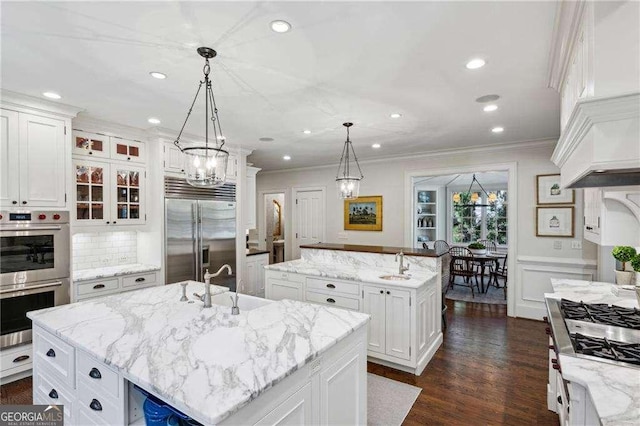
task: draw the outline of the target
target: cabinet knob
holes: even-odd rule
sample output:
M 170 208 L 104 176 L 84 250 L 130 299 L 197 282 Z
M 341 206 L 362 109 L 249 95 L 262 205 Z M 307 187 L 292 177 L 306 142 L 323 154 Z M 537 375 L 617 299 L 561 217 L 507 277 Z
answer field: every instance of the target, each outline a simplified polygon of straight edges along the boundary
M 113 221 L 113 224 L 116 224 L 116 221 Z
M 27 201 L 22 201 L 22 204 L 25 205 L 27 204 Z
M 52 389 L 48 394 L 50 398 L 54 399 L 58 399 L 58 394 L 56 390 L 54 389 Z
M 390 295 L 390 291 L 385 292 L 388 294 L 386 295 Z
M 13 205 L 17 204 L 17 201 L 13 200 L 15 201 L 12 201 L 12 204 L 15 204 Z
M 130 161 L 132 159 L 129 157 L 127 157 L 127 161 Z
M 46 356 L 54 358 L 56 356 L 55 351 L 51 348 L 46 352 Z
M 380 290 L 380 294 L 384 294 L 384 291 L 382 290 Z
M 90 150 L 88 154 L 91 155 L 94 153 L 91 151 Z
M 89 405 L 90 408 L 95 411 L 102 411 L 102 406 L 100 402 L 96 399 L 93 399 Z
M 94 367 L 90 370 L 89 375 L 90 377 L 96 379 L 101 379 L 101 372 L 96 368 Z
M 110 224 L 110 221 L 107 221 L 106 224 Z

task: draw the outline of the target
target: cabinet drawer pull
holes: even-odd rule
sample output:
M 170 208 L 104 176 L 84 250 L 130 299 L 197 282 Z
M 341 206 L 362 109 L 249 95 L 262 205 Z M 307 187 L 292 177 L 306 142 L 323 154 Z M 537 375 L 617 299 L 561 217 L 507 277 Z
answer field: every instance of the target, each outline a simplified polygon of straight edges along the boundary
M 21 355 L 14 359 L 13 362 L 16 363 L 24 361 L 30 358 L 30 356 L 28 355 Z
M 384 291 L 382 290 L 380 290 L 380 294 L 384 294 Z
M 27 204 L 27 201 L 22 201 L 22 204 L 25 205 Z
M 55 351 L 51 348 L 46 352 L 46 356 L 54 358 L 56 355 Z
M 90 377 L 96 379 L 101 379 L 101 374 L 99 370 L 96 368 L 94 367 L 90 370 L 89 375 Z
M 97 284 L 93 286 L 93 289 L 100 289 L 105 288 L 105 285 L 103 284 Z
M 96 399 L 93 399 L 89 405 L 90 408 L 95 411 L 102 411 L 102 406 L 100 402 Z
M 53 399 L 58 399 L 58 394 L 56 390 L 54 389 L 53 389 L 49 392 L 48 396 Z
M 145 278 L 143 277 L 139 277 L 141 278 L 138 278 L 134 281 L 137 282 L 144 282 L 145 280 Z
M 329 288 L 334 289 L 335 287 L 335 285 L 333 284 L 326 284 L 326 287 Z
M 336 301 L 332 298 L 327 298 L 326 301 L 330 303 L 335 303 Z
M 12 204 L 15 204 L 13 205 L 17 204 L 17 201 L 12 201 Z

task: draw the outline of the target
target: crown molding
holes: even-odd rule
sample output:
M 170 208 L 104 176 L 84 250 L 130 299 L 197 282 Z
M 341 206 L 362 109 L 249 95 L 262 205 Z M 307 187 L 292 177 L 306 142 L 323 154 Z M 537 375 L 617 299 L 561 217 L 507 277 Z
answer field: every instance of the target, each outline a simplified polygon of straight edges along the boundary
M 19 110 L 19 112 L 53 114 L 69 118 L 73 118 L 80 112 L 84 109 L 77 107 L 57 102 L 43 99 L 3 89 L 0 89 L 0 104 L 3 108 Z
M 586 6 L 586 1 L 582 0 L 576 1 L 561 1 L 557 3 L 555 21 L 550 49 L 547 80 L 548 78 L 548 87 L 559 91 L 563 84 L 569 67 L 571 56 L 579 31 Z
M 616 96 L 584 99 L 577 102 L 553 153 L 551 159 L 558 167 L 562 167 L 594 124 L 598 123 L 618 121 L 627 119 L 640 118 L 640 92 L 633 93 Z
M 544 139 L 519 141 L 475 147 L 466 147 L 429 151 L 431 152 L 422 152 L 410 154 L 405 154 L 365 160 L 359 160 L 359 164 L 372 164 L 397 160 L 407 160 L 419 158 L 425 158 L 461 154 L 467 154 L 487 152 L 499 152 L 508 149 L 522 149 L 531 147 L 552 146 L 556 144 L 557 138 L 546 138 Z M 322 165 L 262 171 L 260 175 L 270 174 L 331 168 L 336 169 L 336 164 L 326 164 Z

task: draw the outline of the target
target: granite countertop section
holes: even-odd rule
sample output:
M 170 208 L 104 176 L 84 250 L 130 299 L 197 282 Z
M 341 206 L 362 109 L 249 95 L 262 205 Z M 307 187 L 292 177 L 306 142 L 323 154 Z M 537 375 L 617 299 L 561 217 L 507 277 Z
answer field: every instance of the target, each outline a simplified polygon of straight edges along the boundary
M 433 257 L 439 257 L 447 253 L 445 252 L 440 252 L 430 249 L 420 249 L 404 247 L 371 246 L 364 245 L 317 243 L 319 244 L 301 245 L 300 248 L 346 251 L 373 253 L 384 254 L 390 254 L 394 255 L 401 251 L 406 255 L 414 256 Z
M 563 378 L 577 383 L 585 387 L 589 392 L 602 425 L 637 425 L 640 418 L 640 369 L 632 367 L 621 366 L 560 354 L 560 362 Z M 617 296 L 612 293 L 613 284 L 609 283 L 578 280 L 552 279 L 551 281 L 554 293 L 544 294 L 548 298 L 561 298 L 588 303 L 605 303 L 625 307 L 639 307 L 635 296 L 631 297 Z
M 284 272 L 296 273 L 328 278 L 379 284 L 387 286 L 391 286 L 411 288 L 418 288 L 437 278 L 437 274 L 428 272 L 421 272 L 417 273 L 405 272 L 405 275 L 412 277 L 407 280 L 387 280 L 379 278 L 382 275 L 398 275 L 397 268 L 393 270 L 383 269 L 359 268 L 351 267 L 347 265 L 341 265 L 309 262 L 302 259 L 297 260 L 289 261 L 265 266 L 265 269 Z
M 145 264 L 127 264 L 125 265 L 121 265 L 96 268 L 81 270 L 74 270 L 73 274 L 72 281 L 77 282 L 109 277 L 156 271 L 161 270 L 160 266 Z
M 206 424 L 216 424 L 240 409 L 292 373 L 314 359 L 351 333 L 367 324 L 369 315 L 320 305 L 286 300 L 274 301 L 250 311 L 243 311 L 241 298 L 239 315 L 231 316 L 229 307 L 220 306 L 204 309 L 200 301 L 180 302 L 181 286 L 176 283 L 56 307 L 28 313 L 34 323 L 118 370 L 130 381 L 153 393 L 177 409 Z M 189 280 L 187 287 L 189 299 L 194 292 L 202 293 L 204 284 Z M 212 286 L 212 293 L 217 294 L 229 290 L 223 287 Z
M 250 256 L 262 254 L 268 254 L 269 252 L 268 250 L 254 249 L 247 249 L 246 252 L 246 256 Z

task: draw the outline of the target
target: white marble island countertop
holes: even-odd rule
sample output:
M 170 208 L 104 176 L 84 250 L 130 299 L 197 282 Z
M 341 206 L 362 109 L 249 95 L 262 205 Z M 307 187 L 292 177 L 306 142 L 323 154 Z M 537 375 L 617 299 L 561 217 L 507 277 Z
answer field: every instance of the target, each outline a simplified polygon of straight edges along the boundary
M 437 273 L 429 272 L 423 270 L 416 272 L 408 271 L 403 274 L 411 278 L 404 280 L 386 280 L 379 277 L 383 275 L 398 275 L 398 269 L 385 268 L 357 267 L 351 265 L 322 263 L 311 262 L 303 259 L 300 259 L 281 263 L 273 264 L 264 267 L 269 270 L 302 274 L 328 278 L 379 284 L 387 286 L 394 286 L 410 288 L 419 288 L 432 280 L 437 278 Z
M 215 305 L 211 308 L 204 309 L 201 302 L 179 302 L 181 291 L 180 284 L 170 284 L 56 307 L 28 313 L 34 324 L 116 368 L 126 379 L 153 393 L 179 410 L 206 424 L 216 424 L 234 413 L 277 383 L 336 344 L 342 339 L 367 323 L 369 315 L 324 306 L 286 300 L 268 303 L 253 310 L 241 311 L 239 315 L 232 316 L 228 307 Z M 188 282 L 187 294 L 202 293 L 204 283 Z M 212 286 L 213 294 L 224 292 L 227 288 Z
M 77 282 L 109 277 L 156 271 L 161 269 L 160 266 L 136 263 L 137 264 L 129 264 L 96 268 L 78 270 L 74 270 L 73 273 L 72 281 Z
M 626 367 L 567 355 L 559 354 L 562 371 L 562 376 L 566 380 L 575 382 L 585 387 L 589 392 L 602 425 L 637 425 L 640 420 L 640 367 Z M 546 293 L 544 297 L 558 299 L 562 298 L 574 301 L 589 303 L 605 303 L 630 308 L 639 306 L 635 297 L 615 296 L 612 291 L 613 284 L 609 283 L 577 280 L 553 279 L 551 281 L 554 293 Z

